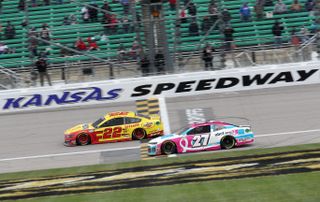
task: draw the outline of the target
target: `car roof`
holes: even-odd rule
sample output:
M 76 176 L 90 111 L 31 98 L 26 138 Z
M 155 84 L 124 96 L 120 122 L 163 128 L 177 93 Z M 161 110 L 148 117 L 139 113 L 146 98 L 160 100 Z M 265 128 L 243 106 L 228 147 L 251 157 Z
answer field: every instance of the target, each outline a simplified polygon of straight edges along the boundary
M 132 117 L 136 116 L 135 112 L 131 111 L 116 111 L 114 112 L 110 112 L 105 115 L 105 119 L 114 118 L 121 117 L 125 116 Z
M 218 121 L 214 120 L 215 121 L 209 121 L 201 123 L 195 123 L 190 125 L 190 127 L 194 127 L 207 125 L 211 125 L 215 124 L 220 125 L 235 125 L 233 124 L 222 121 Z

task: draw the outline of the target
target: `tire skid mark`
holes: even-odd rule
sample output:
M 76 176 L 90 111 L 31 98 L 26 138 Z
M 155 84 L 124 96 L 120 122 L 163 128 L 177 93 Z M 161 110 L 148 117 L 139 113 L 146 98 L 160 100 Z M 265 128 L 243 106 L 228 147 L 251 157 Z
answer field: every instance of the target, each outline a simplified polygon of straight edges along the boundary
M 311 172 L 320 171 L 320 149 L 315 149 L 311 150 L 295 151 L 270 154 L 253 155 L 205 160 L 197 160 L 179 163 L 169 163 L 161 165 L 149 166 L 143 166 L 104 171 L 88 172 L 76 175 L 69 175 L 49 177 L 36 178 L 21 180 L 6 180 L 0 182 L 0 201 L 5 200 L 10 200 L 34 198 L 45 196 L 63 195 L 107 191 L 112 191 L 145 187 L 170 185 L 215 180 L 223 180 L 265 176 L 280 175 L 296 173 Z

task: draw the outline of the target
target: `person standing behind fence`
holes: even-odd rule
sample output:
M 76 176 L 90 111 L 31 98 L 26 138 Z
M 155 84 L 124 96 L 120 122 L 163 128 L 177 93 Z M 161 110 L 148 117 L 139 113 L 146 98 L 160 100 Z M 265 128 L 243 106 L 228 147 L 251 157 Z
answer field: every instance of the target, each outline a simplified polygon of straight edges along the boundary
M 284 26 L 281 26 L 280 22 L 276 21 L 275 22 L 272 28 L 272 32 L 274 36 L 275 41 L 275 45 L 278 46 L 280 46 L 282 43 L 282 32 L 284 28 L 282 27 Z
M 41 86 L 44 86 L 44 78 L 45 76 L 47 80 L 49 85 L 52 86 L 49 74 L 48 75 L 47 68 L 48 66 L 46 60 L 42 59 L 44 58 L 39 57 L 38 61 L 35 64 L 36 67 L 39 73 L 40 81 Z
M 213 52 L 215 51 L 213 47 L 208 43 L 207 43 L 203 50 L 202 55 L 202 59 L 205 63 L 205 68 L 206 72 L 208 70 L 213 70 Z

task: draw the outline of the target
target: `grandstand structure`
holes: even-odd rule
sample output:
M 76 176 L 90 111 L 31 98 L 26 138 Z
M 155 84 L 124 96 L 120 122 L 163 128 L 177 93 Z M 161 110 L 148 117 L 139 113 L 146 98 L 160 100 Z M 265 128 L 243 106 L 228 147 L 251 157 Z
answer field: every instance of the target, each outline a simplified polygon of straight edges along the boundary
M 319 24 L 319 1 L 317 1 L 317 9 L 313 12 L 305 11 L 304 6 L 305 0 L 299 1 L 303 8 L 300 12 L 288 12 L 284 14 L 273 14 L 258 20 L 254 11 L 255 0 L 247 0 L 252 11 L 252 20 L 247 22 L 241 21 L 239 11 L 244 0 L 215 0 L 219 13 L 227 7 L 232 17 L 230 23 L 234 30 L 234 49 L 225 52 L 224 45 L 224 35 L 221 29 L 220 14 L 216 15 L 218 19 L 206 32 L 200 30 L 199 35 L 191 36 L 189 32 L 190 21 L 195 20 L 200 28 L 204 17 L 211 16 L 208 12 L 209 0 L 192 0 L 198 10 L 195 17 L 189 16 L 186 22 L 180 22 L 180 13 L 182 9 L 186 9 L 190 2 L 179 0 L 175 10 L 171 9 L 167 1 L 153 0 L 129 1 L 129 11 L 125 14 L 123 6 L 119 1 L 107 0 L 112 11 L 100 9 L 105 0 L 96 0 L 98 15 L 98 21 L 90 22 L 83 22 L 81 10 L 84 6 L 92 7 L 91 1 L 81 0 L 64 0 L 64 4 L 56 4 L 53 0 L 51 5 L 41 5 L 43 1 L 38 0 L 39 5 L 33 6 L 28 0 L 22 11 L 17 7 L 19 0 L 11 0 L 2 2 L 2 11 L 0 15 L 0 22 L 2 26 L 0 40 L 8 46 L 12 51 L 6 54 L 0 54 L 0 71 L 6 78 L 0 77 L 0 83 L 3 88 L 8 88 L 8 78 L 14 83 L 18 81 L 28 80 L 28 74 L 34 66 L 37 56 L 31 57 L 29 45 L 30 37 L 28 33 L 33 26 L 39 32 L 43 24 L 48 24 L 50 31 L 50 41 L 36 37 L 39 43 L 38 52 L 47 53 L 47 58 L 51 68 L 50 73 L 55 76 L 52 80 L 59 80 L 64 79 L 68 82 L 83 81 L 83 69 L 95 68 L 95 80 L 101 79 L 118 78 L 122 75 L 128 77 L 140 76 L 138 61 L 142 54 L 146 54 L 150 61 L 151 74 L 156 73 L 155 62 L 155 55 L 159 52 L 163 53 L 165 65 L 165 72 L 176 72 L 181 69 L 185 71 L 202 70 L 201 53 L 202 49 L 207 42 L 211 44 L 216 48 L 215 61 L 217 69 L 226 68 L 228 61 L 232 61 L 234 67 L 246 65 L 264 64 L 268 61 L 276 63 L 285 62 L 297 62 L 297 54 L 301 53 L 300 61 L 310 59 L 310 53 L 319 41 L 319 35 L 315 33 L 310 34 L 308 41 L 301 43 L 299 47 L 292 47 L 290 42 L 292 29 L 299 29 L 304 26 L 309 29 L 315 23 Z M 73 45 L 80 36 L 85 42 L 88 37 L 96 40 L 100 49 L 92 51 L 77 51 Z M 281 49 L 274 46 L 274 38 L 271 30 L 276 19 L 284 26 Z M 105 14 L 115 15 L 118 20 L 116 31 L 105 33 L 105 24 L 100 22 Z M 8 20 L 15 26 L 16 34 L 13 39 L 8 39 L 3 35 Z M 76 16 L 76 24 L 64 25 L 64 18 L 71 15 Z M 141 51 L 132 56 L 132 48 L 134 44 L 139 46 Z M 119 48 L 124 48 L 126 52 L 126 57 L 119 59 Z M 265 13 L 272 14 L 273 6 L 264 6 Z M 283 2 L 289 7 L 293 1 L 285 0 Z M 62 55 L 62 50 L 67 50 L 72 54 Z M 124 17 L 130 20 L 125 22 L 121 21 Z M 28 25 L 22 25 L 22 21 L 27 21 Z M 285 59 L 279 59 L 283 54 Z M 125 30 L 126 24 L 129 30 Z M 16 87 L 13 83 L 10 87 Z M 18 77 L 24 75 L 22 79 Z

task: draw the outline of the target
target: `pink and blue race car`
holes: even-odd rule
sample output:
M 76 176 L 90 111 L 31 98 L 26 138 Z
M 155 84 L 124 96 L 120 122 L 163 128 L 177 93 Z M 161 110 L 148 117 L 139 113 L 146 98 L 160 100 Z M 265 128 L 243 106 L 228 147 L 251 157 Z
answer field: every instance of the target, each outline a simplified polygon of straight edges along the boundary
M 220 121 L 212 121 L 204 123 L 196 124 L 183 128 L 172 134 L 166 135 L 150 140 L 148 144 L 148 155 L 152 156 L 164 154 L 168 155 L 175 153 L 182 153 L 204 151 L 223 149 L 230 149 L 234 147 L 246 144 L 252 143 L 254 140 L 254 135 L 252 131 L 250 126 L 246 125 L 236 125 Z

